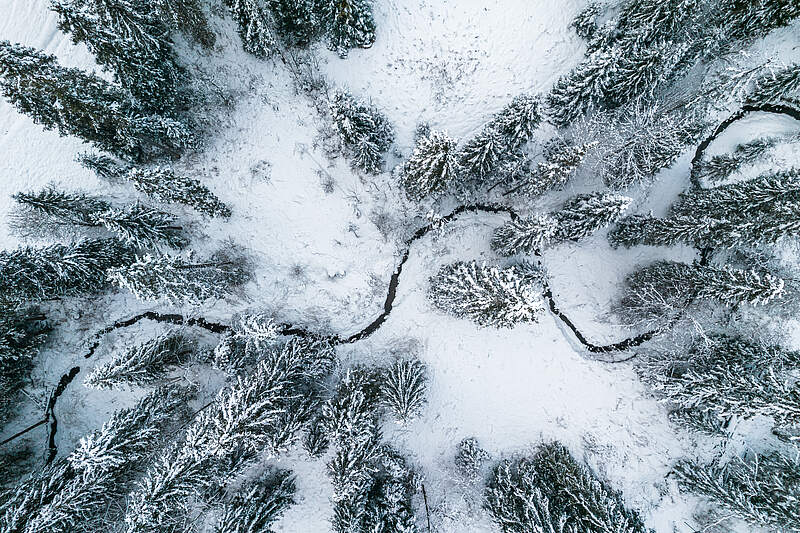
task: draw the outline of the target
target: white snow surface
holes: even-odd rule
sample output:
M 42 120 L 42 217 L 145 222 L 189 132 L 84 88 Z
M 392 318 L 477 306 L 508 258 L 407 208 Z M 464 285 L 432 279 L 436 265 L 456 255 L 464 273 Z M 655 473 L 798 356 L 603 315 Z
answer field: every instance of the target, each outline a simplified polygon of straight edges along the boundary
M 498 261 L 488 247 L 492 230 L 507 219 L 499 215 L 470 214 L 415 243 L 401 277 L 394 310 L 384 326 L 370 339 L 339 350 L 344 362 L 388 362 L 395 352 L 412 345 L 430 369 L 429 401 L 423 416 L 405 428 L 386 423 L 386 434 L 423 472 L 435 531 L 453 533 L 496 531 L 481 508 L 481 487 L 458 481 L 452 462 L 459 440 L 474 435 L 495 460 L 531 450 L 538 442 L 559 439 L 610 481 L 659 533 L 694 531 L 696 499 L 679 493 L 668 475 L 675 459 L 696 453 L 693 439 L 668 424 L 664 408 L 648 395 L 629 364 L 610 365 L 592 360 L 560 322 L 544 313 L 539 323 L 506 330 L 487 329 L 437 313 L 425 299 L 428 276 L 454 259 Z M 215 52 L 204 59 L 227 86 L 241 89 L 234 109 L 218 111 L 203 150 L 182 160 L 177 168 L 204 182 L 235 210 L 231 221 L 209 220 L 179 209 L 183 217 L 194 220 L 194 247 L 206 252 L 227 238 L 246 248 L 257 264 L 256 279 L 241 295 L 184 311 L 224 321 L 239 309 L 268 309 L 282 320 L 346 335 L 358 331 L 381 311 L 389 278 L 399 259 L 403 232 L 424 223 L 419 210 L 405 203 L 390 172 L 371 178 L 353 173 L 344 160 L 329 161 L 318 145 L 321 120 L 307 97 L 294 91 L 291 77 L 280 61 L 258 61 L 244 54 L 229 20 Z M 567 26 L 584 0 L 375 0 L 378 40 L 370 50 L 353 50 L 345 60 L 320 48 L 322 73 L 383 109 L 397 129 L 400 154 L 410 153 L 415 125 L 422 120 L 457 137 L 467 138 L 517 93 L 545 91 L 580 59 L 585 47 Z M 113 410 L 129 404 L 142 391 L 96 392 L 81 385 L 87 371 L 110 356 L 112 350 L 156 331 L 149 323 L 110 335 L 92 360 L 83 360 L 84 339 L 108 322 L 151 308 L 123 295 L 109 295 L 92 302 L 65 302 L 55 340 L 41 356 L 34 380 L 42 398 L 68 368 L 80 364 L 82 371 L 57 405 L 59 451 L 69 451 L 80 436 L 100 426 Z M 623 279 L 637 264 L 665 256 L 691 260 L 692 251 L 647 249 L 611 250 L 602 232 L 583 243 L 558 246 L 544 257 L 558 304 L 595 343 L 612 342 L 633 333 L 608 314 Z M 0 100 L 0 220 L 7 220 L 13 193 L 54 183 L 124 198 L 132 191 L 110 187 L 74 162 L 75 155 L 90 148 L 77 140 L 47 132 Z M 91 54 L 59 32 L 46 0 L 0 0 L 0 37 L 55 53 L 66 65 L 96 70 Z M 297 472 L 300 503 L 289 510 L 276 531 L 298 533 L 329 532 L 331 487 L 322 460 L 308 460 L 300 450 L 272 461 Z M 687 184 L 689 152 L 631 209 L 642 211 L 662 209 Z M 754 116 L 719 140 L 719 151 L 755 137 L 767 118 Z M 41 412 L 32 406 L 6 430 L 10 433 L 35 421 Z M 219 379 L 210 373 L 190 373 L 192 378 L 212 389 Z M 20 244 L 2 223 L 0 243 L 6 249 Z M 374 222 L 381 215 L 389 217 L 390 232 L 384 236 Z M 44 428 L 30 433 L 31 442 L 45 444 Z M 323 191 L 322 180 L 331 181 L 333 192 Z

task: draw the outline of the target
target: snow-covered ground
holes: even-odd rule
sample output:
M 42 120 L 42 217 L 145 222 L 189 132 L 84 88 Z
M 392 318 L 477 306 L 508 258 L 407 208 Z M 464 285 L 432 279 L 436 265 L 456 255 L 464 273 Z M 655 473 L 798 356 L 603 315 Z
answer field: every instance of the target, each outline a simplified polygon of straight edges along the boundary
M 424 297 L 428 279 L 443 263 L 455 259 L 497 260 L 488 245 L 492 230 L 506 219 L 499 215 L 464 215 L 442 232 L 415 242 L 402 275 L 393 314 L 373 338 L 340 350 L 344 361 L 388 361 L 394 351 L 413 345 L 430 370 L 429 402 L 423 417 L 407 427 L 386 426 L 386 433 L 422 470 L 437 532 L 458 533 L 493 531 L 490 522 L 480 512 L 480 489 L 457 481 L 452 461 L 459 440 L 474 435 L 495 459 L 526 451 L 541 441 L 558 439 L 609 479 L 657 532 L 693 532 L 693 498 L 680 494 L 667 476 L 675 459 L 693 453 L 694 442 L 667 423 L 664 408 L 648 395 L 629 364 L 610 365 L 592 360 L 559 322 L 545 313 L 539 323 L 502 331 L 481 328 L 434 311 Z M 268 309 L 286 321 L 346 334 L 359 330 L 380 312 L 390 276 L 397 264 L 404 229 L 424 222 L 403 201 L 389 172 L 372 178 L 354 174 L 343 160 L 329 161 L 318 145 L 321 119 L 306 96 L 295 92 L 290 74 L 280 61 L 257 61 L 243 54 L 232 30 L 208 59 L 209 69 L 243 91 L 234 109 L 220 112 L 203 151 L 180 162 L 180 168 L 206 184 L 235 210 L 230 221 L 196 219 L 194 248 L 207 251 L 228 238 L 247 249 L 257 263 L 256 278 L 243 295 L 187 311 L 224 320 L 239 309 Z M 346 60 L 319 49 L 322 73 L 383 109 L 396 127 L 398 152 L 409 154 L 415 125 L 423 120 L 462 139 L 472 134 L 517 93 L 545 91 L 581 58 L 584 45 L 567 26 L 584 0 L 375 0 L 378 39 L 370 50 L 353 50 Z M 99 426 L 111 411 L 130 402 L 132 394 L 92 392 L 79 384 L 91 366 L 104 360 L 113 344 L 129 342 L 149 325 L 111 335 L 93 360 L 82 361 L 82 340 L 101 325 L 150 307 L 120 295 L 105 297 L 90 305 L 66 303 L 68 326 L 59 329 L 56 342 L 41 355 L 36 382 L 50 388 L 65 370 L 77 364 L 84 368 L 58 405 L 60 450 L 69 450 L 79 436 Z M 615 341 L 632 333 L 608 314 L 623 278 L 636 265 L 662 255 L 690 260 L 692 251 L 611 250 L 602 232 L 579 245 L 565 244 L 545 256 L 556 301 L 595 342 Z M 113 195 L 121 194 L 73 161 L 86 145 L 44 130 L 0 100 L 0 220 L 7 220 L 12 193 L 53 183 Z M 66 65 L 95 69 L 91 55 L 59 32 L 46 0 L 0 0 L 0 37 L 55 53 Z M 278 525 L 279 532 L 328 532 L 331 490 L 322 461 L 311 461 L 299 452 L 277 460 L 297 472 L 300 500 Z M 690 154 L 686 154 L 662 179 L 649 199 L 637 198 L 636 209 L 645 211 L 665 206 L 686 184 Z M 754 137 L 767 119 L 756 115 L 718 140 L 710 153 Z M 2 223 L 0 245 L 7 249 L 20 244 Z M 9 433 L 37 418 L 34 408 L 8 429 Z M 797 127 L 787 119 L 779 124 L 788 131 Z M 43 428 L 29 435 L 44 442 Z

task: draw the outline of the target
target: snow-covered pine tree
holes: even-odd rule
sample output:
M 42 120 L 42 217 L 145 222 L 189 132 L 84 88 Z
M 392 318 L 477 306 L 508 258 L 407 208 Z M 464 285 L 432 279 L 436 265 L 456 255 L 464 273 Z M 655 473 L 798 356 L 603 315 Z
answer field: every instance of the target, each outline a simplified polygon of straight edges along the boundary
M 800 16 L 800 6 L 793 0 L 723 0 L 715 11 L 717 16 L 722 20 L 718 23 L 724 28 L 727 41 L 739 41 L 745 43 L 764 36 L 773 29 L 788 25 L 791 21 Z
M 489 453 L 480 447 L 478 441 L 473 437 L 465 438 L 459 443 L 458 450 L 455 456 L 454 461 L 457 471 L 467 480 L 476 480 L 480 475 L 484 463 L 490 459 Z
M 714 242 L 709 238 L 712 228 L 717 225 L 717 221 L 709 218 L 699 220 L 693 217 L 679 216 L 664 218 L 656 218 L 651 215 L 630 215 L 619 220 L 615 227 L 608 234 L 608 240 L 613 247 L 631 247 L 636 245 L 661 246 L 672 246 L 680 243 L 693 244 L 719 244 L 719 242 Z
M 170 28 L 179 30 L 193 39 L 204 47 L 209 48 L 213 47 L 216 42 L 216 36 L 210 27 L 201 1 L 197 0 L 155 0 L 153 4 L 159 16 L 168 24 Z
M 369 368 L 359 366 L 348 370 L 338 385 L 334 396 L 323 407 L 323 419 L 332 443 L 341 448 L 346 448 L 348 443 L 372 438 L 376 417 L 376 413 L 381 398 L 380 391 L 381 376 L 379 372 Z
M 643 321 L 660 318 L 686 308 L 694 299 L 715 301 L 730 306 L 765 304 L 783 297 L 785 292 L 785 281 L 768 273 L 760 273 L 753 270 L 743 270 L 668 261 L 658 261 L 638 269 L 626 278 L 624 295 L 619 306 L 624 315 L 634 321 Z
M 325 425 L 323 419 L 318 419 L 311 423 L 302 443 L 305 450 L 311 457 L 320 457 L 326 452 L 330 443 L 326 431 Z
M 787 351 L 778 346 L 772 346 L 740 337 L 724 335 L 715 335 L 694 344 L 689 351 L 686 363 L 679 368 L 666 368 L 661 372 L 643 375 L 644 379 L 676 409 L 687 413 L 702 412 L 722 421 L 735 417 L 747 419 L 757 416 L 772 417 L 777 428 L 786 428 L 800 424 L 800 397 L 790 377 L 800 366 L 800 353 Z
M 755 80 L 753 88 L 751 92 L 748 96 L 748 100 L 757 104 L 779 103 L 783 101 L 791 103 L 796 103 L 800 97 L 800 64 L 796 63 L 791 65 L 786 66 L 779 70 L 767 73 Z
M 800 516 L 797 512 L 797 503 L 800 498 L 800 466 L 797 461 L 776 453 L 766 455 L 756 454 L 744 458 L 736 457 L 726 463 L 702 464 L 692 460 L 685 460 L 678 463 L 673 470 L 682 489 L 705 496 L 717 507 L 728 511 L 752 524 L 777 531 L 800 531 Z
M 480 181 L 490 175 L 509 152 L 508 139 L 490 125 L 486 127 L 462 147 L 459 153 L 459 163 L 464 172 Z
M 515 150 L 531 140 L 535 131 L 543 119 L 541 99 L 539 95 L 529 94 L 522 94 L 513 98 L 511 102 L 496 115 L 490 123 L 491 127 L 506 138 L 509 151 Z
M 301 46 L 309 44 L 319 32 L 319 15 L 316 9 L 318 0 L 268 0 L 269 4 L 276 21 L 279 33 L 288 44 Z
M 551 214 L 558 221 L 558 230 L 555 237 L 558 240 L 577 240 L 592 234 L 596 231 L 609 225 L 620 217 L 627 209 L 632 202 L 631 198 L 611 193 L 598 192 L 587 194 L 578 195 L 566 202 L 561 209 Z
M 579 168 L 590 149 L 594 147 L 596 143 L 592 142 L 578 145 L 571 145 L 559 140 L 552 140 L 545 148 L 544 160 L 538 163 L 536 167 L 520 186 L 515 187 L 511 192 L 521 189 L 528 195 L 540 195 L 549 190 L 564 185 L 574 172 Z
M 179 154 L 194 142 L 193 135 L 187 126 L 180 121 L 160 115 L 148 114 L 122 89 L 100 78 L 77 69 L 61 67 L 55 57 L 20 45 L 13 45 L 7 41 L 0 41 L 0 88 L 5 98 L 21 112 L 27 114 L 46 129 L 56 129 L 62 136 L 73 135 L 126 159 L 143 160 Z
M 391 145 L 394 139 L 394 133 L 388 119 L 376 107 L 357 100 L 350 94 L 337 89 L 332 96 L 330 102 L 330 109 L 334 124 L 354 166 L 371 173 L 377 173 L 381 172 L 384 162 L 383 154 Z
M 77 533 L 89 533 L 107 525 L 107 512 L 109 504 L 122 496 L 132 473 L 151 452 L 164 435 L 170 421 L 185 403 L 188 393 L 187 389 L 161 388 L 148 395 L 131 408 L 118 411 L 98 430 L 82 439 L 74 451 L 21 482 L 0 499 L 0 530 L 12 532 L 48 533 L 56 531 L 73 531 Z
M 169 27 L 154 3 L 140 1 L 66 0 L 53 0 L 50 7 L 59 14 L 59 29 L 71 35 L 73 43 L 84 43 L 93 54 L 100 65 L 114 74 L 116 81 L 142 103 L 145 108 L 158 112 L 168 112 L 182 106 L 184 73 L 177 63 L 169 36 Z
M 189 206 L 197 211 L 213 217 L 220 217 L 227 218 L 231 216 L 231 209 L 222 202 L 204 185 L 199 180 L 176 174 L 172 168 L 166 167 L 131 167 L 117 163 L 107 156 L 90 154 L 82 154 L 79 158 L 79 162 L 84 166 L 92 170 L 100 177 L 114 183 L 122 181 L 129 181 L 135 189 L 158 201 L 168 203 L 177 203 Z
M 214 533 L 270 533 L 272 524 L 279 519 L 285 510 L 295 502 L 294 496 L 297 489 L 291 472 L 287 470 L 267 471 L 254 482 L 248 483 L 233 497 L 224 505 L 214 527 Z
M 396 361 L 386 372 L 380 385 L 380 392 L 382 401 L 391 411 L 399 423 L 404 424 L 411 422 L 420 414 L 426 402 L 427 379 L 425 366 L 421 361 L 414 359 Z
M 319 0 L 319 10 L 322 27 L 328 41 L 328 45 L 331 50 L 337 53 L 342 57 L 346 57 L 351 48 L 370 48 L 375 40 L 375 23 L 372 12 L 372 0 Z
M 244 50 L 260 58 L 269 57 L 275 50 L 277 45 L 276 28 L 276 23 L 268 4 L 263 0 L 225 0 L 226 5 L 228 5 L 239 28 L 239 33 L 242 40 Z
M 510 221 L 495 230 L 491 243 L 492 249 L 500 255 L 508 257 L 513 255 L 531 253 L 541 250 L 553 242 L 559 231 L 559 223 L 556 218 L 548 214 L 544 214 L 528 218 L 524 218 Z
M 116 235 L 122 240 L 138 247 L 157 247 L 162 243 L 172 247 L 180 248 L 187 244 L 187 240 L 182 232 L 183 228 L 178 225 L 174 215 L 136 203 L 120 208 L 114 208 L 90 214 L 90 221 L 97 226 L 102 226 Z
M 538 314 L 545 308 L 541 293 L 541 282 L 543 273 L 526 264 L 511 266 L 504 269 L 492 266 L 481 265 L 474 261 L 468 262 L 459 261 L 442 267 L 438 273 L 430 279 L 428 297 L 435 306 L 445 312 L 460 318 L 468 318 L 479 325 L 501 328 L 510 328 L 521 322 L 534 322 L 538 320 Z
M 597 18 L 602 11 L 603 5 L 596 1 L 591 1 L 577 14 L 570 24 L 578 36 L 587 42 L 592 40 L 598 30 Z
M 702 161 L 696 170 L 698 178 L 706 179 L 713 183 L 721 181 L 727 178 L 743 166 L 753 163 L 763 156 L 765 153 L 777 143 L 779 139 L 775 137 L 764 137 L 742 144 L 737 145 L 733 152 L 713 156 L 707 161 Z
M 170 368 L 187 362 L 189 358 L 196 348 L 196 343 L 181 332 L 176 330 L 166 332 L 151 340 L 123 351 L 104 364 L 97 366 L 85 377 L 84 384 L 88 387 L 102 389 L 109 389 L 124 383 L 129 383 L 139 385 L 150 385 L 158 382 L 164 373 Z
M 26 384 L 26 379 L 33 367 L 33 359 L 44 342 L 50 329 L 43 314 L 36 308 L 20 308 L 4 303 L 0 299 L 0 429 L 14 413 L 13 405 L 17 395 Z
M 233 287 L 241 285 L 247 281 L 250 275 L 242 258 L 232 257 L 212 257 L 206 260 L 194 260 L 193 253 L 171 256 L 167 255 L 155 256 L 148 254 L 124 266 L 118 266 L 109 270 L 108 279 L 117 286 L 128 290 L 139 299 L 146 301 L 155 301 L 165 299 L 175 304 L 197 304 L 210 298 L 223 298 Z
M 108 280 L 106 274 L 109 269 L 128 264 L 133 261 L 135 257 L 131 246 L 117 239 L 85 240 L 67 245 L 59 244 L 36 248 L 24 247 L 10 252 L 6 251 L 0 252 L 0 300 L 19 303 L 29 300 L 45 300 L 100 292 L 108 286 Z
M 400 169 L 400 177 L 407 192 L 413 199 L 421 199 L 427 195 L 444 191 L 460 172 L 460 168 L 458 160 L 457 141 L 448 136 L 446 132 L 432 131 L 426 136 L 419 139 L 413 153 L 408 160 Z

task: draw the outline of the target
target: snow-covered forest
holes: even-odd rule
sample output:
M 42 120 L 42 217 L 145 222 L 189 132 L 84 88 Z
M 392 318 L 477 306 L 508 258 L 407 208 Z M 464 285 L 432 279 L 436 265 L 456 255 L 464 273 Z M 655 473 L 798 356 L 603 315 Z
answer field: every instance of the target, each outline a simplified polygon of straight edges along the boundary
M 0 0 L 0 533 L 785 533 L 800 532 L 800 5 L 793 0 Z

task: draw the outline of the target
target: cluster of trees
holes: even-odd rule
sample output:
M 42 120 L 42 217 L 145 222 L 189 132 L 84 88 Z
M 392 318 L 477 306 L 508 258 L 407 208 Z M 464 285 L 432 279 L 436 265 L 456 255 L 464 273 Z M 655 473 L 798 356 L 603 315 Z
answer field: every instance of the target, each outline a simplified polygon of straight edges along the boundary
M 483 327 L 509 328 L 524 322 L 536 322 L 545 305 L 542 295 L 542 271 L 529 264 L 525 263 L 502 268 L 480 264 L 475 261 L 466 262 L 458 261 L 443 267 L 429 281 L 428 299 L 439 309 L 458 318 L 467 318 Z
M 330 49 L 345 58 L 351 48 L 370 48 L 375 40 L 375 23 L 372 12 L 372 0 L 225 0 L 239 27 L 239 32 L 243 42 L 244 49 L 258 57 L 267 57 L 274 53 L 278 44 L 282 42 L 292 45 L 306 45 L 318 37 L 323 36 L 327 42 Z
M 592 193 L 577 196 L 567 201 L 560 210 L 526 219 L 512 220 L 496 230 L 492 240 L 492 247 L 499 255 L 510 256 L 522 253 L 537 253 L 547 246 L 567 241 L 577 241 L 612 223 L 622 215 L 631 203 L 631 198 L 609 193 Z
M 596 476 L 588 467 L 577 462 L 562 444 L 555 442 L 541 445 L 533 456 L 503 461 L 494 470 L 487 488 L 485 506 L 497 526 L 505 533 L 528 533 L 532 532 L 553 533 L 649 533 L 638 513 L 626 507 L 621 494 Z
M 357 100 L 350 94 L 337 89 L 331 97 L 329 107 L 334 124 L 347 153 L 354 166 L 370 173 L 378 173 L 383 169 L 384 161 L 383 153 L 388 150 L 394 139 L 394 132 L 386 116 L 373 106 Z

